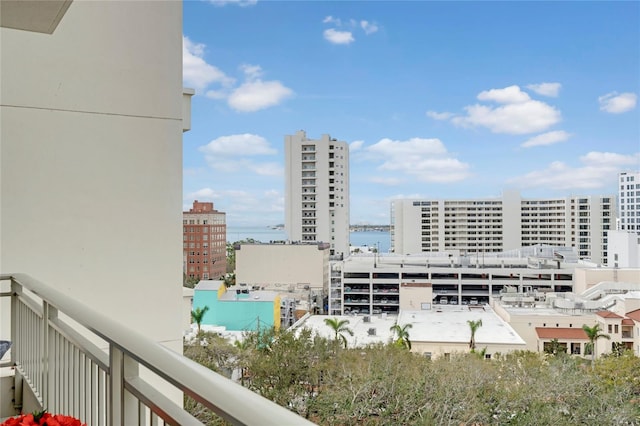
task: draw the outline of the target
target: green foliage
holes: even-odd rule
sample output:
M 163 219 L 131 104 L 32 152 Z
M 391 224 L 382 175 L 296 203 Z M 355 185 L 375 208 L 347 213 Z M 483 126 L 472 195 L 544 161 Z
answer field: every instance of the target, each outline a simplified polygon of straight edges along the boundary
M 592 363 L 594 363 L 596 355 L 596 346 L 597 340 L 601 338 L 610 339 L 609 335 L 601 333 L 600 324 L 596 324 L 591 327 L 585 324 L 581 327 L 585 332 L 589 340 L 589 347 L 592 357 Z
M 197 309 L 191 311 L 191 317 L 193 321 L 197 324 L 198 330 L 198 334 L 202 333 L 201 332 L 201 324 L 205 314 L 209 309 L 208 305 L 203 307 L 204 308 L 200 307 L 196 308 Z
M 224 281 L 224 284 L 226 288 L 233 287 L 236 283 L 236 274 L 234 273 L 226 273 L 226 274 L 220 277 L 220 279 Z
M 408 323 L 403 326 L 401 326 L 397 323 L 390 327 L 390 331 L 394 333 L 395 337 L 394 344 L 401 348 L 405 348 L 409 350 L 412 348 L 409 334 L 408 329 L 412 328 L 412 324 Z
M 473 321 L 474 320 L 468 320 L 467 322 L 470 328 L 471 335 L 470 338 L 469 347 L 471 350 L 471 352 L 474 352 L 476 347 L 475 336 L 475 335 L 477 331 L 482 325 L 482 321 L 481 319 Z
M 335 340 L 341 340 L 345 348 L 347 347 L 347 341 L 346 337 L 344 333 L 348 334 L 352 336 L 354 335 L 353 331 L 348 327 L 349 320 L 340 320 L 337 318 L 325 318 L 324 321 L 326 325 L 330 327 L 334 331 L 335 335 Z
M 449 360 L 442 357 L 431 360 L 393 344 L 342 349 L 339 339 L 324 339 L 305 329 L 295 333 L 270 331 L 248 333 L 242 343 L 232 347 L 228 355 L 221 351 L 203 358 L 218 371 L 224 371 L 225 360 L 234 360 L 236 368 L 243 368 L 243 385 L 320 425 L 504 425 L 584 425 L 640 424 L 640 359 L 627 352 L 617 357 L 611 356 L 598 359 L 593 370 L 579 357 L 564 356 L 560 357 L 526 351 L 495 355 L 491 361 L 478 356 L 483 352 L 452 354 Z M 216 345 L 206 345 L 206 350 L 213 350 Z M 209 424 L 220 424 L 214 419 Z
M 238 368 L 238 362 L 240 350 L 230 343 L 225 339 L 214 333 L 205 332 L 198 336 L 198 340 L 190 343 L 185 343 L 183 352 L 185 356 L 218 373 L 230 378 L 234 369 Z M 195 417 L 204 424 L 209 425 L 226 425 L 227 423 L 216 415 L 210 410 L 192 398 L 185 395 L 184 400 L 184 407 L 188 411 Z
M 189 288 L 193 288 L 198 284 L 199 280 L 197 277 L 187 277 L 186 274 L 183 274 L 183 286 Z
M 550 341 L 544 346 L 544 352 L 551 355 L 556 356 L 562 356 L 567 354 L 567 350 L 565 346 L 559 342 L 557 338 L 555 338 Z

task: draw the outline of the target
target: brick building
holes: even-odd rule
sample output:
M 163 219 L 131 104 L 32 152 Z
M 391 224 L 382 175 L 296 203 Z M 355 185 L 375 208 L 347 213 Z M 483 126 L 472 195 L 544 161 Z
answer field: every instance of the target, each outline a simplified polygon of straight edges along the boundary
M 226 213 L 215 210 L 212 202 L 200 202 L 196 200 L 190 210 L 183 213 L 183 248 L 184 272 L 189 278 L 208 279 L 217 279 L 226 273 Z

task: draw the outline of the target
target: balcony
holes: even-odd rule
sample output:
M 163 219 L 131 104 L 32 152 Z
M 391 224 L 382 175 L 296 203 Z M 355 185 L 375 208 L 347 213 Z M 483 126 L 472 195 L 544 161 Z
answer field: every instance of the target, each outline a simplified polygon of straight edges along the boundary
M 182 394 L 190 396 L 232 424 L 243 425 L 255 425 L 312 424 L 299 416 L 169 349 L 139 333 L 95 312 L 51 287 L 23 274 L 0 275 L 0 302 L 2 306 L 2 324 L 10 323 L 10 336 L 1 336 L 12 341 L 12 346 L 1 364 L 3 389 L 13 388 L 12 392 L 3 393 L 0 399 L 0 408 L 12 405 L 16 412 L 2 412 L 0 417 L 12 416 L 22 411 L 29 412 L 46 408 L 49 412 L 75 416 L 88 425 L 193 425 L 201 423 L 182 408 Z M 13 381 L 13 387 L 6 385 L 7 381 Z

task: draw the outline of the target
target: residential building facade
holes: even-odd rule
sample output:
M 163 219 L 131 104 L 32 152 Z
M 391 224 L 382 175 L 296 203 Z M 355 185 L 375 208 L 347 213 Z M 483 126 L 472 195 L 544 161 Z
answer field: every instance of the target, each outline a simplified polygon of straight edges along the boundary
M 195 200 L 191 209 L 183 213 L 183 247 L 184 271 L 188 278 L 207 279 L 218 279 L 226 273 L 226 213 L 215 210 L 212 202 L 200 202 Z
M 313 241 L 330 243 L 330 254 L 347 256 L 349 252 L 349 225 L 350 221 L 349 198 L 349 147 L 347 143 L 333 138 L 326 134 L 317 140 L 307 138 L 306 132 L 301 130 L 292 135 L 286 135 L 284 143 L 285 149 L 285 231 L 290 241 L 309 242 Z
M 401 254 L 450 251 L 462 254 L 500 252 L 538 244 L 557 246 L 575 247 L 580 258 L 590 260 L 599 264 L 607 264 L 607 231 L 615 229 L 616 213 L 615 196 L 592 196 L 545 199 L 523 199 L 517 191 L 506 191 L 501 198 L 458 200 L 431 200 L 399 199 L 391 202 L 391 251 Z
M 561 350 L 573 355 L 584 356 L 592 356 L 592 351 L 588 337 L 581 327 L 599 325 L 600 331 L 609 337 L 596 343 L 595 356 L 618 350 L 632 350 L 636 355 L 640 355 L 640 282 L 633 283 L 615 282 L 602 282 L 589 290 L 581 293 L 547 293 L 545 298 L 540 299 L 531 304 L 514 303 L 514 298 L 508 293 L 504 292 L 492 300 L 492 307 L 527 343 L 527 350 L 542 352 L 552 350 Z
M 619 174 L 619 189 L 618 193 L 619 211 L 619 230 L 629 231 L 640 234 L 640 171 L 635 172 L 623 172 Z

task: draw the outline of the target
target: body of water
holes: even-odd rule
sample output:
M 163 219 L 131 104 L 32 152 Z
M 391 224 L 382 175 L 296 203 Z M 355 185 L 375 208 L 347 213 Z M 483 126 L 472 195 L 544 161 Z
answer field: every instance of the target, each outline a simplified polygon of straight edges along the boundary
M 248 239 L 252 239 L 266 243 L 274 241 L 279 241 L 286 240 L 287 237 L 283 229 L 274 229 L 266 226 L 264 227 L 227 227 L 227 242 L 234 242 Z M 387 253 L 390 247 L 390 236 L 389 232 L 383 231 L 358 231 L 350 233 L 350 242 L 352 246 L 360 246 L 379 247 L 380 253 Z

